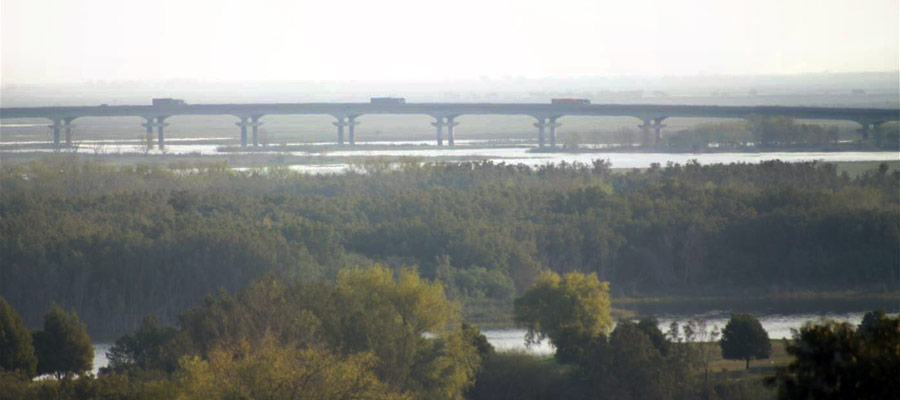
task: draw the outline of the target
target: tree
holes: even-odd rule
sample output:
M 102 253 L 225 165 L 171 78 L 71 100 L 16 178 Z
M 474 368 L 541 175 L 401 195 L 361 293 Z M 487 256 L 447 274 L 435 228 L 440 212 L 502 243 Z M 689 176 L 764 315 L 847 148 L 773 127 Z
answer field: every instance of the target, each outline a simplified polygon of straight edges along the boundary
M 333 348 L 347 355 L 362 352 L 371 352 L 377 359 L 376 375 L 390 386 L 430 399 L 459 399 L 474 378 L 480 359 L 471 340 L 467 340 L 462 329 L 459 305 L 446 299 L 444 288 L 438 283 L 425 281 L 413 269 L 403 269 L 396 274 L 385 266 L 375 266 L 367 269 L 351 268 L 340 272 L 329 302 L 318 301 L 314 312 L 322 321 L 324 336 L 330 341 Z
M 396 273 L 387 267 L 375 266 L 367 269 L 351 268 L 339 272 L 337 281 L 297 282 L 286 286 L 268 276 L 252 284 L 236 297 L 224 293 L 206 298 L 203 304 L 185 312 L 179 319 L 180 330 L 176 333 L 176 347 L 184 356 L 211 359 L 217 352 L 228 351 L 238 357 L 244 352 L 240 348 L 265 349 L 275 346 L 282 348 L 315 349 L 316 353 L 299 353 L 298 357 L 326 358 L 333 361 L 371 359 L 365 363 L 377 379 L 392 390 L 430 399 L 459 399 L 472 381 L 481 359 L 476 350 L 478 332 L 462 328 L 459 305 L 447 300 L 440 284 L 423 280 L 414 269 L 405 269 Z
M 281 344 L 279 340 L 271 336 L 267 336 L 255 346 L 243 340 L 231 345 L 219 344 L 211 351 L 206 359 L 196 356 L 186 356 L 181 359 L 178 379 L 182 392 L 180 398 L 187 400 L 194 399 L 300 399 L 316 400 L 347 399 L 373 400 L 410 399 L 409 395 L 397 392 L 379 380 L 373 372 L 377 359 L 370 353 L 361 353 L 341 358 L 321 349 L 302 349 Z
M 545 272 L 538 279 L 514 304 L 516 322 L 527 327 L 526 341 L 530 344 L 548 338 L 557 347 L 556 358 L 562 362 L 570 362 L 577 359 L 588 343 L 598 336 L 608 334 L 613 325 L 610 313 L 609 283 L 600 281 L 595 274 L 571 273 L 561 276 L 551 272 Z
M 869 312 L 858 329 L 850 324 L 831 321 L 807 324 L 794 334 L 794 338 L 785 350 L 795 358 L 788 366 L 778 368 L 775 377 L 766 381 L 771 385 L 777 385 L 779 399 L 844 399 L 848 398 L 869 399 L 900 399 L 900 317 L 888 317 L 882 312 Z
M 8 371 L 17 371 L 25 376 L 30 378 L 35 375 L 37 363 L 31 336 L 24 324 L 20 315 L 8 304 L 4 298 L 0 296 L 0 369 Z
M 609 398 L 618 399 L 669 399 L 675 397 L 675 380 L 677 368 L 671 368 L 667 365 L 665 355 L 660 350 L 652 337 L 639 325 L 629 321 L 620 321 L 610 336 L 607 348 L 608 366 L 601 377 L 595 380 L 604 386 L 597 386 L 597 390 L 607 390 Z
M 112 371 L 127 369 L 133 367 L 144 369 L 154 369 L 172 372 L 176 367 L 177 359 L 172 356 L 170 346 L 175 336 L 175 329 L 171 327 L 158 327 L 154 316 L 146 316 L 137 332 L 121 337 L 110 350 L 107 355 L 109 362 L 108 369 Z
M 33 337 L 35 349 L 38 358 L 37 373 L 42 374 L 52 373 L 59 377 L 70 374 L 81 374 L 91 369 L 94 355 L 92 344 L 85 325 L 79 321 L 77 314 L 73 313 L 67 313 L 55 303 L 49 312 L 45 314 L 43 330 L 34 332 Z
M 749 369 L 750 360 L 768 358 L 771 354 L 771 343 L 767 333 L 763 328 L 759 321 L 752 314 L 732 314 L 730 320 L 722 330 L 722 337 L 719 343 L 722 350 L 722 354 L 723 358 L 731 360 L 744 360 L 746 363 L 746 369 Z

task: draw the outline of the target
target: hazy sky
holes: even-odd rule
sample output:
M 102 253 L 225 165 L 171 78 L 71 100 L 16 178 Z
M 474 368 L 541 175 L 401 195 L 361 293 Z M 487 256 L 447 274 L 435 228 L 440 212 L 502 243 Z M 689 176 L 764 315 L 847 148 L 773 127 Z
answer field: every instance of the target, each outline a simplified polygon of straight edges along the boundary
M 247 80 L 435 80 L 509 76 L 550 77 L 613 75 L 782 74 L 786 73 L 900 70 L 900 29 L 898 0 L 496 0 L 293 0 L 140 0 L 0 0 L 0 78 L 4 84 L 132 80 L 188 79 L 235 81 Z

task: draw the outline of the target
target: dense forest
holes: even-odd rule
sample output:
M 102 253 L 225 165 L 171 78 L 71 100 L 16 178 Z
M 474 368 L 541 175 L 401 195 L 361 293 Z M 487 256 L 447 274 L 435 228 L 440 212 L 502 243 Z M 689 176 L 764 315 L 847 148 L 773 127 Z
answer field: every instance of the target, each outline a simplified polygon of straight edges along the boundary
M 58 156 L 29 164 L 0 168 L 0 292 L 32 328 L 39 325 L 44 312 L 56 301 L 63 309 L 76 311 L 95 339 L 110 340 L 136 329 L 148 313 L 167 323 L 219 288 L 235 294 L 255 279 L 268 275 L 286 282 L 333 281 L 347 266 L 415 267 L 424 278 L 441 280 L 449 297 L 465 304 L 507 304 L 531 286 L 542 271 L 594 273 L 610 285 L 611 296 L 732 295 L 859 289 L 897 292 L 900 251 L 900 174 L 882 169 L 850 178 L 829 164 L 768 162 L 757 165 L 674 165 L 617 173 L 606 163 L 538 167 L 485 163 L 423 165 L 414 160 L 399 166 L 370 162 L 342 175 L 320 176 L 302 174 L 276 167 L 265 170 L 233 171 L 225 164 L 176 169 L 155 166 L 111 167 Z

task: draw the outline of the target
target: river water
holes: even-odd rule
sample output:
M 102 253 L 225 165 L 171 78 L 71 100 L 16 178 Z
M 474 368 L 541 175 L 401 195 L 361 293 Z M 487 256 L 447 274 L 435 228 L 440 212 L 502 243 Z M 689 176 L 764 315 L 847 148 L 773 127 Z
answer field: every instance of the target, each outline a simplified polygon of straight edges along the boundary
M 353 150 L 334 150 L 332 143 L 307 143 L 314 151 L 282 151 L 277 147 L 268 147 L 252 153 L 273 155 L 302 156 L 309 163 L 290 165 L 291 169 L 311 173 L 341 173 L 351 166 L 346 163 L 329 163 L 326 157 L 411 157 L 425 159 L 439 157 L 443 159 L 471 159 L 535 166 L 561 162 L 590 164 L 593 160 L 609 160 L 614 168 L 646 168 L 655 163 L 665 165 L 670 162 L 681 164 L 694 160 L 701 164 L 734 163 L 756 163 L 773 160 L 782 160 L 788 162 L 799 162 L 816 160 L 830 162 L 859 161 L 895 161 L 900 159 L 900 153 L 895 151 L 875 152 L 764 152 L 700 153 L 639 153 L 617 152 L 567 153 L 530 153 L 531 147 L 511 141 L 508 145 L 498 145 L 494 142 L 482 140 L 458 141 L 458 146 L 437 149 L 430 145 L 431 141 L 409 141 L 369 142 L 365 144 L 382 146 L 375 149 L 366 149 L 364 143 Z M 185 138 L 168 140 L 165 154 L 180 155 L 238 155 L 251 153 L 238 151 L 223 151 L 223 145 L 208 142 L 226 138 Z M 87 154 L 105 155 L 114 154 L 143 154 L 139 141 L 113 141 L 95 140 L 81 142 L 77 148 L 64 150 Z M 0 142 L 0 153 L 35 152 L 52 152 L 47 142 L 13 142 Z M 383 149 L 385 145 L 405 146 L 397 149 Z M 158 150 L 151 150 L 148 154 L 160 154 Z M 322 151 L 315 151 L 315 147 L 322 147 Z M 422 149 L 409 148 L 421 145 Z

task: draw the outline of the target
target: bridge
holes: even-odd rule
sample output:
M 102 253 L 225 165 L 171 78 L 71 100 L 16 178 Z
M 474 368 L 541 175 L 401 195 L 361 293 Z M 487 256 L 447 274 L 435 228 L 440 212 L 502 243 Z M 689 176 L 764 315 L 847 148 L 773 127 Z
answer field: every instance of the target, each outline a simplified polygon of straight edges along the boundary
M 767 116 L 781 116 L 810 120 L 845 120 L 859 123 L 862 137 L 867 139 L 871 130 L 886 122 L 900 120 L 900 109 L 772 106 L 749 106 L 661 105 L 513 103 L 282 103 L 259 104 L 183 104 L 52 107 L 0 107 L 0 119 L 23 118 L 42 118 L 51 121 L 54 146 L 61 147 L 61 133 L 65 134 L 66 145 L 71 145 L 72 122 L 77 118 L 90 117 L 139 117 L 146 121 L 142 125 L 151 136 L 156 128 L 158 148 L 165 149 L 165 120 L 171 116 L 192 115 L 230 115 L 236 117 L 242 146 L 259 146 L 258 129 L 264 116 L 310 114 L 329 115 L 335 118 L 334 125 L 337 129 L 337 144 L 345 144 L 345 128 L 349 145 L 355 145 L 355 127 L 359 124 L 358 117 L 369 114 L 418 114 L 434 117 L 432 124 L 436 129 L 436 143 L 440 146 L 444 144 L 444 127 L 448 145 L 454 145 L 454 128 L 459 124 L 455 119 L 462 115 L 525 115 L 535 117 L 539 147 L 556 146 L 556 128 L 562 125 L 557 121 L 564 116 L 628 116 L 638 119 L 646 141 L 660 142 L 664 119 L 678 117 L 699 118 L 745 118 L 752 115 Z M 252 140 L 248 144 L 248 129 Z

